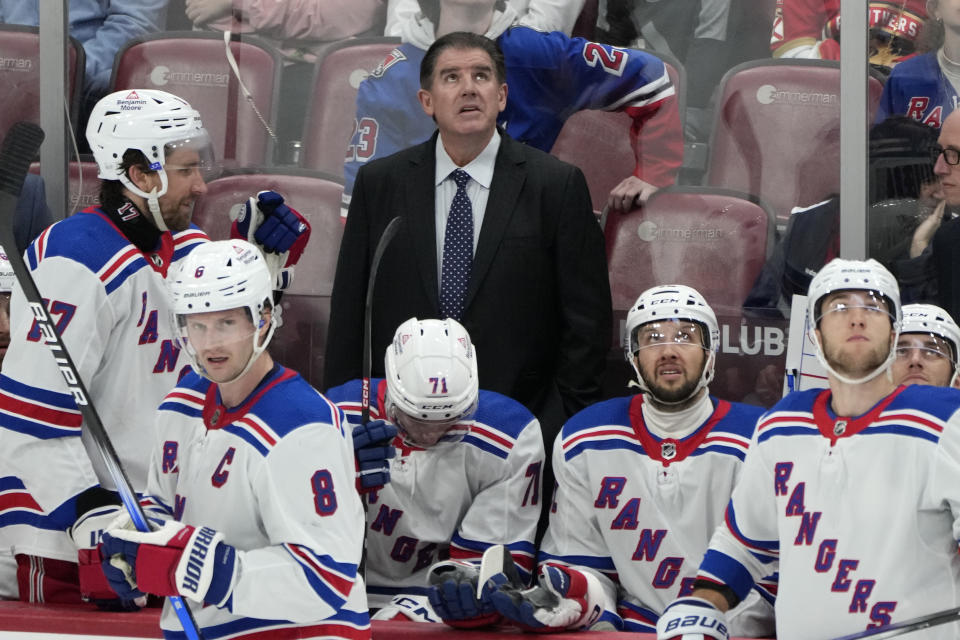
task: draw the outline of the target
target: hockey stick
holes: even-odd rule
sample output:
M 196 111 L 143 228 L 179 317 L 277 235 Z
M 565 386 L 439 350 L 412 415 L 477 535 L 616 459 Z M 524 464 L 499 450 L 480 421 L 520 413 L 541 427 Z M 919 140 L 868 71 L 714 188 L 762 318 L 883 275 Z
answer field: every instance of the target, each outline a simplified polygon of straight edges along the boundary
M 876 628 L 871 629 L 840 637 L 834 640 L 857 640 L 863 638 L 870 638 L 876 640 L 881 640 L 952 622 L 960 622 L 960 607 L 947 610 Z
M 51 351 L 61 374 L 83 418 L 84 426 L 91 436 L 126 508 L 138 530 L 143 532 L 150 531 L 150 527 L 77 369 L 61 338 L 21 254 L 17 249 L 13 228 L 16 204 L 30 165 L 44 139 L 44 132 L 36 124 L 18 121 L 7 133 L 0 151 L 0 245 L 6 248 L 7 257 L 32 312 L 44 341 Z M 199 630 L 189 610 L 178 596 L 169 598 L 189 640 L 202 640 Z
M 370 405 L 370 383 L 372 368 L 372 320 L 373 294 L 379 265 L 384 252 L 399 228 L 401 216 L 395 216 L 386 226 L 375 249 L 368 279 L 365 302 L 364 321 L 364 336 L 362 370 L 361 424 L 365 424 L 369 421 Z

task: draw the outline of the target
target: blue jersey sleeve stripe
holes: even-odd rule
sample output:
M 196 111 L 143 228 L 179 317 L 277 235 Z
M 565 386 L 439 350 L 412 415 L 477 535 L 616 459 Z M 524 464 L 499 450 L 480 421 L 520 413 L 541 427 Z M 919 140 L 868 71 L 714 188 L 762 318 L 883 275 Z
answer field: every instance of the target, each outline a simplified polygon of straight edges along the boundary
M 469 434 L 463 437 L 462 443 L 472 445 L 478 448 L 502 459 L 506 459 L 510 451 L 506 451 L 486 441 Z
M 34 402 L 72 411 L 78 411 L 72 394 L 52 391 L 19 382 L 5 375 L 0 374 L 0 389 L 11 394 Z
M 761 432 L 758 437 L 758 443 L 764 442 L 774 436 L 820 436 L 819 430 L 815 428 L 804 426 L 796 426 L 788 427 L 784 426 L 782 427 L 772 427 Z
M 564 458 L 567 462 L 571 460 L 581 453 L 588 450 L 607 450 L 622 449 L 646 456 L 645 450 L 637 441 L 619 438 L 610 438 L 602 440 L 589 440 L 583 441 L 568 450 L 564 452 Z
M 726 554 L 713 549 L 708 549 L 700 565 L 700 571 L 708 574 L 731 588 L 741 600 L 745 598 L 754 584 L 753 578 L 745 566 Z
M 566 564 L 575 566 L 579 565 L 607 573 L 616 573 L 617 570 L 612 560 L 609 556 L 559 555 L 550 554 L 541 550 L 538 555 L 538 563 L 542 563 L 552 561 L 556 561 Z

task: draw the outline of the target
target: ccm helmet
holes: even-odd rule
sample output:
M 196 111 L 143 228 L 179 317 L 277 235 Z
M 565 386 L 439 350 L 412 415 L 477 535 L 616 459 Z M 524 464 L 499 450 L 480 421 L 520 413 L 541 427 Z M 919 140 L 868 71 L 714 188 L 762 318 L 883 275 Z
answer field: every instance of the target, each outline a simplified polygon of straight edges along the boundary
M 16 283 L 16 278 L 11 264 L 4 249 L 0 246 L 0 293 L 11 293 Z
M 476 355 L 469 335 L 463 326 L 453 319 L 433 319 L 421 320 L 411 318 L 399 326 L 385 354 L 385 368 L 387 380 L 386 403 L 387 414 L 413 442 L 436 441 L 438 429 L 446 431 L 475 412 L 478 402 L 479 390 Z M 467 430 L 457 428 L 457 436 L 462 437 Z M 451 435 L 443 440 L 459 439 Z
M 644 380 L 634 358 L 639 348 L 637 340 L 638 330 L 641 326 L 652 322 L 676 320 L 686 320 L 696 323 L 703 331 L 703 342 L 701 346 L 707 353 L 699 383 L 689 397 L 708 385 L 713 378 L 716 354 L 719 348 L 720 337 L 719 326 L 715 313 L 698 291 L 688 286 L 675 284 L 653 287 L 643 292 L 628 312 L 626 323 L 627 338 L 625 357 L 636 371 L 638 385 L 643 392 L 650 394 L 651 390 Z
M 201 121 L 200 114 L 183 99 L 163 91 L 143 89 L 113 92 L 99 100 L 93 108 L 87 126 L 86 135 L 98 167 L 98 177 L 105 180 L 119 180 L 130 191 L 146 199 L 155 223 L 162 232 L 168 229 L 160 213 L 158 198 L 166 193 L 169 180 L 164 169 L 167 156 L 177 148 L 189 148 L 197 150 L 201 159 L 201 168 L 213 168 L 213 154 L 211 140 Z M 148 193 L 143 191 L 130 180 L 123 168 L 123 156 L 129 150 L 135 150 L 142 153 L 150 169 L 157 172 L 161 181 L 161 187 Z
M 835 258 L 823 267 L 811 281 L 808 292 L 807 307 L 808 336 L 817 348 L 817 358 L 827 371 L 843 382 L 850 384 L 856 384 L 869 381 L 881 373 L 888 370 L 895 357 L 895 346 L 900 330 L 902 318 L 899 289 L 896 279 L 884 266 L 874 259 L 863 261 Z M 885 300 L 888 308 L 892 326 L 895 333 L 886 361 L 864 377 L 853 379 L 838 373 L 826 360 L 816 330 L 822 317 L 821 305 L 827 296 L 835 292 L 848 290 L 866 291 Z
M 903 317 L 900 334 L 925 334 L 940 338 L 946 341 L 950 348 L 953 373 L 950 383 L 952 387 L 958 376 L 958 347 L 960 347 L 960 328 L 952 318 L 944 309 L 932 304 L 912 304 L 903 306 L 902 313 Z
M 230 310 L 237 308 L 246 308 L 254 328 L 251 337 L 253 351 L 243 370 L 228 382 L 236 380 L 248 371 L 270 341 L 276 327 L 275 314 L 270 313 L 268 330 L 264 339 L 260 340 L 260 330 L 265 326 L 264 311 L 272 308 L 272 279 L 263 257 L 257 247 L 243 240 L 233 239 L 201 244 L 182 260 L 178 271 L 170 278 L 170 290 L 179 344 L 189 356 L 196 371 L 205 377 L 211 377 L 198 359 L 197 351 L 189 340 L 187 317 L 192 314 Z

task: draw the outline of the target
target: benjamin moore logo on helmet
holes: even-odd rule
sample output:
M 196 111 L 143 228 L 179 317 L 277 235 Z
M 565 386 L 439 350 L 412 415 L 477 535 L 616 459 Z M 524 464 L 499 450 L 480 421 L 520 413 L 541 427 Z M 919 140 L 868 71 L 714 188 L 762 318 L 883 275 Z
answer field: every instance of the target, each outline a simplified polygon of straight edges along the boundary
M 656 240 L 683 242 L 694 242 L 715 241 L 723 238 L 723 231 L 718 228 L 691 228 L 661 227 L 655 222 L 647 220 L 638 225 L 637 234 L 640 239 L 646 242 L 652 242 Z
M 206 86 L 227 86 L 229 77 L 228 73 L 221 73 L 206 71 L 196 71 L 192 70 L 180 71 L 172 70 L 164 65 L 159 65 L 150 70 L 150 81 L 156 86 L 164 86 L 169 83 L 182 85 L 186 84 Z
M 810 106 L 814 107 L 825 106 L 839 106 L 839 96 L 835 93 L 826 93 L 803 91 L 780 90 L 776 86 L 769 84 L 763 84 L 757 90 L 756 97 L 758 102 L 765 105 L 778 104 L 793 106 Z
M 144 106 L 148 104 L 148 101 L 140 98 L 136 91 L 130 91 L 127 95 L 117 101 L 118 106 L 122 110 L 140 110 Z

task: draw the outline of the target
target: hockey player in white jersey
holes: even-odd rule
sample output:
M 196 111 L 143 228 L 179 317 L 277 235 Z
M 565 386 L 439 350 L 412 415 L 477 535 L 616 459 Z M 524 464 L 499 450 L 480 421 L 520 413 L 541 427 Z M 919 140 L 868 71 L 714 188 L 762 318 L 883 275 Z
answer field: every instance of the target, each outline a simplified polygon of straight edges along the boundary
M 361 554 L 364 520 L 362 504 L 355 490 L 352 441 L 341 411 L 296 373 L 275 363 L 266 349 L 275 329 L 271 274 L 258 248 L 240 239 L 207 243 L 193 251 L 171 277 L 170 291 L 181 347 L 194 367 L 164 399 L 156 415 L 156 435 L 152 440 L 147 500 L 160 506 L 170 518 L 159 529 L 146 533 L 128 529 L 129 517 L 120 515 L 103 534 L 104 574 L 123 599 L 130 599 L 147 593 L 184 596 L 204 637 L 370 638 L 364 583 L 357 572 Z M 179 622 L 168 601 L 160 621 L 166 638 L 181 637 Z
M 541 480 L 545 449 L 538 421 L 524 406 L 506 396 L 479 388 L 476 353 L 466 330 L 456 320 L 410 319 L 399 326 L 385 356 L 386 379 L 372 379 L 370 389 L 370 424 L 360 424 L 362 381 L 355 380 L 327 391 L 355 426 L 355 446 L 370 434 L 399 433 L 393 442 L 397 451 L 378 478 L 370 473 L 360 476 L 368 485 L 386 481 L 384 486 L 367 491 L 367 537 L 366 578 L 371 608 L 380 609 L 375 619 L 408 618 L 423 621 L 442 621 L 461 628 L 484 626 L 500 619 L 489 603 L 478 602 L 475 591 L 480 557 L 490 545 L 504 544 L 525 576 L 529 576 L 534 562 L 534 536 L 541 509 Z M 363 468 L 365 449 L 357 450 Z
M 714 313 L 697 290 L 681 285 L 664 285 L 643 291 L 628 313 L 626 357 L 636 371 L 640 394 L 603 401 L 581 411 L 566 422 L 554 448 L 553 463 L 558 485 L 545 537 L 540 548 L 537 584 L 531 589 L 518 589 L 501 574 L 493 578 L 499 589 L 488 596 L 498 611 L 521 626 L 542 631 L 597 628 L 652 632 L 661 613 L 673 598 L 690 592 L 698 564 L 739 476 L 760 408 L 724 401 L 708 394 L 719 344 L 719 327 Z M 772 606 L 757 593 L 743 609 L 738 633 L 759 636 L 772 627 Z
M 960 606 L 960 559 L 957 542 L 960 523 L 960 391 L 926 385 L 896 386 L 890 373 L 902 319 L 897 281 L 879 262 L 834 259 L 810 281 L 807 312 L 810 337 L 828 374 L 829 388 L 792 392 L 761 417 L 740 479 L 732 495 L 722 526 L 715 531 L 699 569 L 694 593 L 671 604 L 658 623 L 658 638 L 727 638 L 728 625 L 723 612 L 736 604 L 773 562 L 779 564 L 779 585 L 776 602 L 776 635 L 780 640 L 835 638 Z M 955 623 L 913 632 L 911 638 L 957 638 L 960 628 Z
M 148 460 L 141 444 L 153 434 L 143 409 L 157 406 L 187 366 L 165 321 L 169 311 L 164 281 L 168 271 L 208 237 L 190 222 L 194 203 L 206 191 L 205 181 L 214 163 L 210 139 L 198 113 L 186 101 L 160 90 L 125 90 L 101 98 L 91 113 L 86 133 L 101 177 L 101 203 L 47 227 L 26 250 L 24 257 L 135 491 L 145 489 Z M 18 592 L 3 594 L 29 601 L 76 603 L 85 600 L 115 599 L 92 553 L 98 531 L 121 509 L 112 482 L 88 438 L 78 410 L 18 287 L 11 299 L 11 342 L 0 377 L 0 489 L 7 499 L 0 505 L 0 545 L 16 554 Z M 0 567 L 0 586 L 11 583 L 9 566 Z
M 960 328 L 945 310 L 932 304 L 912 304 L 904 306 L 902 327 L 897 344 L 896 357 L 892 365 L 893 381 L 898 384 L 924 384 L 938 386 L 960 386 L 960 376 L 958 370 L 958 347 L 960 343 Z

